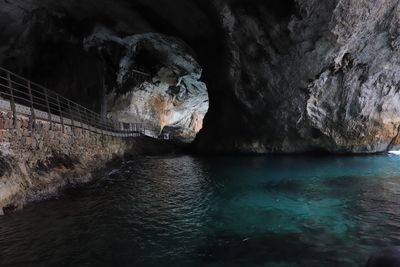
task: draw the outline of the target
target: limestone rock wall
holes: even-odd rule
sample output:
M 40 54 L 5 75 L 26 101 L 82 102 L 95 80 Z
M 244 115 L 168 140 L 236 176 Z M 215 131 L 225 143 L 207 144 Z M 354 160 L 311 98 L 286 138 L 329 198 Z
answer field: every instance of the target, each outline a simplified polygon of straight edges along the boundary
M 206 83 L 201 81 L 202 69 L 199 64 L 194 58 L 189 47 L 179 39 L 155 33 L 141 34 L 120 38 L 107 29 L 99 28 L 84 40 L 86 49 L 101 48 L 104 54 L 108 54 L 112 45 L 119 45 L 119 50 L 123 51 L 116 73 L 117 73 L 115 83 L 109 85 L 107 97 L 107 112 L 109 117 L 128 123 L 141 122 L 151 126 L 156 133 L 167 132 L 171 138 L 189 142 L 193 141 L 198 133 L 202 128 L 202 123 L 209 107 L 209 101 Z M 152 76 L 144 80 L 135 81 L 135 69 L 139 66 L 145 67 Z
M 196 140 L 198 150 L 208 152 L 281 153 L 319 151 L 338 153 L 371 153 L 380 152 L 399 145 L 398 130 L 400 125 L 399 92 L 400 3 L 396 0 L 250 0 L 151 0 L 81 1 L 16 0 L 0 2 L 0 24 L 3 29 L 0 33 L 0 62 L 5 62 L 17 72 L 42 79 L 50 79 L 45 75 L 50 72 L 52 81 L 57 91 L 77 96 L 84 90 L 94 99 L 101 98 L 96 90 L 101 86 L 87 81 L 114 81 L 119 71 L 114 69 L 104 72 L 104 62 L 99 61 L 97 54 L 83 52 L 83 42 L 98 26 L 105 26 L 116 33 L 113 42 L 133 35 L 154 32 L 182 38 L 193 50 L 197 60 L 203 68 L 203 78 L 207 85 L 210 105 L 201 131 Z M 107 65 L 119 65 L 120 50 L 111 45 L 112 57 L 107 59 Z
M 284 2 L 288 5 L 269 6 L 261 1 L 255 1 L 245 6 L 235 2 L 219 1 L 216 6 L 220 10 L 221 22 L 226 33 L 226 45 L 228 53 L 227 70 L 227 79 L 229 86 L 224 92 L 226 103 L 215 113 L 209 113 L 219 119 L 206 119 L 205 130 L 198 140 L 198 149 L 208 149 L 207 144 L 216 140 L 214 150 L 238 152 L 273 153 L 320 151 L 339 153 L 368 153 L 383 152 L 399 143 L 397 137 L 400 124 L 400 64 L 399 43 L 400 3 L 394 0 L 333 0 L 327 1 L 297 0 Z
M 49 123 L 45 121 L 37 121 L 33 129 L 31 120 L 25 116 L 18 116 L 15 130 L 11 113 L 0 112 L 0 214 L 6 213 L 22 207 L 25 203 L 40 200 L 56 194 L 61 188 L 72 184 L 86 182 L 91 179 L 91 172 L 104 166 L 106 162 L 117 156 L 122 156 L 126 153 L 133 150 L 134 142 L 119 138 L 106 137 L 76 128 L 72 129 L 66 125 L 63 133 L 61 125 L 54 124 L 51 128 Z

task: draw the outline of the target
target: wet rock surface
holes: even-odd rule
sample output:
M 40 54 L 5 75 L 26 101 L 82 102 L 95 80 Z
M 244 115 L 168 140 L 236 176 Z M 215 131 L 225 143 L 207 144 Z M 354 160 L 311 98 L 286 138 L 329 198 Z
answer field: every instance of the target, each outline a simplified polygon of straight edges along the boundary
M 322 150 L 337 153 L 363 153 L 385 151 L 397 135 L 399 123 L 399 97 L 397 90 L 399 79 L 399 53 L 393 44 L 398 38 L 397 26 L 399 22 L 399 6 L 397 1 L 343 1 L 322 2 L 310 1 L 294 1 L 294 11 L 286 16 L 276 16 L 259 2 L 251 4 L 248 9 L 241 9 L 225 3 L 222 10 L 223 23 L 228 33 L 228 45 L 232 60 L 229 64 L 229 78 L 233 95 L 242 109 L 226 108 L 238 113 L 222 115 L 220 121 L 225 120 L 225 127 L 237 134 L 222 141 L 220 149 L 247 152 L 296 152 Z M 199 146 L 216 135 L 206 123 L 206 130 L 199 140 Z
M 91 98 L 83 100 L 98 108 L 102 98 L 99 88 L 116 80 L 121 48 L 112 49 L 112 54 L 118 61 L 102 58 L 94 52 L 87 52 L 83 46 L 84 41 L 99 25 L 109 28 L 120 38 L 150 32 L 158 32 L 179 38 L 188 44 L 197 56 L 197 61 L 204 69 L 203 76 L 208 88 L 210 100 L 210 108 L 196 144 L 200 151 L 270 153 L 321 151 L 336 153 L 371 153 L 384 151 L 399 144 L 398 131 L 400 124 L 399 96 L 398 89 L 400 80 L 399 33 L 399 2 L 394 0 L 360 1 L 344 0 L 322 1 L 307 0 L 263 1 L 175 1 L 171 3 L 162 0 L 140 1 L 118 1 L 113 6 L 105 1 L 66 1 L 59 3 L 44 0 L 1 2 L 3 32 L 1 38 L 2 63 L 33 77 L 45 77 L 45 73 L 52 72 L 50 82 L 56 89 L 78 97 L 81 93 L 77 88 L 85 90 Z M 196 119 L 187 116 L 177 124 L 186 126 Z M 65 77 L 72 77 L 66 86 Z M 47 31 L 37 31 L 47 25 Z M 108 69 L 103 66 L 115 66 Z
M 34 127 L 27 116 L 18 116 L 15 129 L 13 125 L 13 118 L 1 111 L 3 124 L 0 130 L 0 214 L 9 213 L 21 208 L 28 202 L 41 200 L 56 195 L 58 191 L 67 186 L 86 182 L 90 180 L 92 171 L 102 167 L 107 162 L 118 156 L 122 156 L 127 153 L 134 153 L 135 140 L 130 142 L 125 139 L 106 137 L 76 128 L 65 126 L 63 131 L 61 125 L 54 124 L 50 126 L 48 122 L 37 120 Z

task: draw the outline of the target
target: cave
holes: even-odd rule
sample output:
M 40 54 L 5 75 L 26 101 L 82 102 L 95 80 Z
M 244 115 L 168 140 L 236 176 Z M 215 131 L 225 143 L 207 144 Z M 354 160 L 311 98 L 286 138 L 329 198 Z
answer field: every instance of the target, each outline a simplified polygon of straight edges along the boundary
M 160 133 L 169 130 L 171 135 L 185 142 L 192 142 L 201 128 L 203 119 L 208 109 L 208 95 L 206 85 L 199 79 L 206 80 L 202 75 L 203 70 L 197 62 L 198 58 L 196 48 L 192 48 L 185 33 L 175 33 L 173 24 L 167 30 L 161 17 L 148 19 L 152 26 L 146 24 L 138 28 L 136 21 L 119 20 L 118 16 L 125 10 L 124 4 L 106 16 L 102 13 L 108 8 L 107 3 L 92 3 L 88 1 L 77 6 L 78 12 L 69 9 L 75 5 L 55 5 L 39 4 L 28 14 L 27 25 L 19 25 L 28 28 L 25 34 L 8 46 L 1 61 L 3 66 L 69 98 L 74 101 L 113 119 L 117 116 L 123 123 L 132 122 L 148 123 L 154 131 Z M 127 103 L 138 94 L 126 96 L 134 88 L 138 88 L 145 82 L 159 87 L 160 81 L 157 75 L 161 68 L 173 68 L 176 77 L 169 80 L 169 84 L 163 92 L 155 91 L 153 95 L 146 96 L 152 109 L 141 107 L 141 102 L 132 109 L 139 111 L 129 117 L 128 111 L 122 107 L 113 107 L 121 103 Z M 127 39 L 147 32 L 165 36 L 164 40 L 155 41 L 143 40 L 133 47 L 115 40 L 125 38 L 125 42 L 133 42 Z M 194 65 L 187 68 L 184 64 L 193 64 L 189 62 L 183 63 L 174 62 L 164 45 L 168 46 L 168 42 L 182 50 L 177 56 L 192 60 Z M 131 61 L 129 68 L 134 72 L 121 78 L 123 63 L 128 57 Z M 22 10 L 22 6 L 16 4 L 5 10 L 7 17 L 13 20 L 12 16 L 19 15 L 17 11 L 11 10 L 13 6 Z M 129 3 L 132 12 L 145 8 L 141 3 Z M 199 81 L 198 86 L 186 78 L 186 83 L 179 77 L 190 76 Z M 191 94 L 198 89 L 202 95 L 192 103 L 186 103 L 198 95 Z M 29 41 L 30 46 L 16 52 L 16 47 Z M 2 34 L 2 39 L 11 40 L 6 29 Z M 93 40 L 106 38 L 100 34 L 109 35 L 109 40 Z M 196 108 L 196 112 L 188 110 L 189 106 Z M 186 86 L 198 88 L 190 91 Z M 46 32 L 41 31 L 45 24 Z M 92 6 L 100 6 L 97 10 Z M 87 10 L 91 12 L 79 14 Z M 118 112 L 126 114 L 123 117 Z M 149 75 L 142 75 L 139 71 Z M 146 117 L 145 113 L 152 114 Z M 175 90 L 169 89 L 175 86 Z
M 194 148 L 200 152 L 276 153 L 309 152 L 316 150 L 326 150 L 332 153 L 373 153 L 387 150 L 389 144 L 396 145 L 397 132 L 391 125 L 398 122 L 383 117 L 376 124 L 375 119 L 383 114 L 394 114 L 397 110 L 379 110 L 375 108 L 372 115 L 369 106 L 378 107 L 377 101 L 385 101 L 372 88 L 396 85 L 396 80 L 390 81 L 391 73 L 381 73 L 368 62 L 377 66 L 382 63 L 371 55 L 372 43 L 358 44 L 349 37 L 358 26 L 351 10 L 352 4 L 332 1 L 316 6 L 309 3 L 291 0 L 279 1 L 255 1 L 248 3 L 241 1 L 177 1 L 172 4 L 162 0 L 142 1 L 118 1 L 112 5 L 105 1 L 70 1 L 63 3 L 50 3 L 44 0 L 33 3 L 4 3 L 2 11 L 1 51 L 0 60 L 2 66 L 55 90 L 96 111 L 100 111 L 107 105 L 106 96 L 115 87 L 120 59 L 130 51 L 117 41 L 135 35 L 155 33 L 173 38 L 202 66 L 201 80 L 206 84 L 209 98 L 209 107 L 202 129 L 195 139 Z M 137 47 L 137 66 L 154 76 L 165 59 L 153 49 L 142 44 Z M 388 52 L 382 56 L 389 58 L 391 53 L 397 53 L 396 23 L 391 21 L 386 28 L 376 22 L 376 29 L 372 38 L 375 44 L 386 44 Z M 88 38 L 101 29 L 106 33 L 114 38 L 98 46 L 85 47 Z M 341 107 L 334 104 L 341 88 L 340 81 L 357 90 L 342 96 Z M 345 125 L 336 114 L 347 110 L 354 105 L 365 112 L 352 113 Z M 367 104 L 351 97 L 363 94 L 364 86 L 375 96 Z M 353 28 L 340 27 L 343 16 L 354 21 Z M 394 5 L 387 4 L 387 19 L 394 15 L 389 10 L 396 10 Z M 130 85 L 126 83 L 119 91 L 126 93 Z M 350 79 L 355 75 L 365 82 L 359 83 Z M 392 69 L 397 69 L 393 55 L 390 60 Z M 330 90 L 338 91 L 335 95 L 322 95 Z M 315 129 L 321 133 L 318 138 L 314 138 Z M 375 135 L 384 128 L 384 135 Z M 348 62 L 347 57 L 352 58 L 353 62 Z M 351 125 L 354 121 L 358 121 L 356 126 Z M 294 66 L 308 66 L 299 69 Z M 367 5 L 366 10 L 374 9 Z M 365 79 L 373 76 L 375 80 Z M 368 23 L 369 16 L 363 23 Z M 368 73 L 375 70 L 375 74 Z
M 209 115 L 206 121 L 210 127 L 205 126 L 207 134 L 203 134 L 205 141 L 210 134 L 213 139 L 224 138 L 223 132 L 233 132 L 244 128 L 247 118 L 240 119 L 243 115 L 237 113 L 239 120 L 234 123 L 224 123 L 223 129 L 214 129 L 220 122 L 214 114 L 223 115 L 230 106 L 242 105 L 235 96 L 225 89 L 233 85 L 229 78 L 225 78 L 230 67 L 230 60 L 225 48 L 228 44 L 224 31 L 224 25 L 220 25 L 218 12 L 222 7 L 215 8 L 213 3 L 193 1 L 183 3 L 177 2 L 173 5 L 168 5 L 163 1 L 123 1 L 111 8 L 106 2 L 95 2 L 88 1 L 78 4 L 72 1 L 68 4 L 49 4 L 40 2 L 33 7 L 26 4 L 26 8 L 30 9 L 28 22 L 19 26 L 21 31 L 25 26 L 29 29 L 24 36 L 16 39 L 13 44 L 4 44 L 5 52 L 1 60 L 4 66 L 14 71 L 57 91 L 78 102 L 99 112 L 104 104 L 105 93 L 101 89 L 105 85 L 110 91 L 115 85 L 117 68 L 124 49 L 115 43 L 109 45 L 99 53 L 96 47 L 85 49 L 82 44 L 99 26 L 114 32 L 116 37 L 122 38 L 128 36 L 149 32 L 154 32 L 174 37 L 185 43 L 189 53 L 193 55 L 202 67 L 202 79 L 207 84 L 210 101 Z M 275 21 L 287 20 L 294 11 L 294 1 L 269 1 L 262 11 L 257 8 L 261 3 L 245 4 L 241 1 L 234 1 L 228 5 L 231 9 L 250 16 L 264 16 L 266 12 Z M 159 66 L 161 58 L 147 48 L 137 47 L 137 65 L 154 75 L 154 66 Z M 13 10 L 13 4 L 5 11 L 10 21 L 22 21 L 15 17 L 24 11 Z M 31 48 L 16 53 L 14 49 L 28 40 Z M 184 15 L 185 23 L 182 23 L 182 8 L 189 9 L 195 16 Z M 3 33 L 2 39 L 9 40 L 7 28 Z M 38 33 L 45 23 L 47 32 Z M 133 14 L 141 14 L 132 19 L 129 15 L 129 10 Z M 15 4 L 15 8 L 22 10 L 23 5 Z M 247 92 L 257 98 L 258 93 Z M 252 133 L 244 133 L 246 139 Z M 126 93 L 127 88 L 119 90 Z M 246 70 L 240 74 L 246 76 Z M 104 14 L 107 9 L 112 12 Z M 239 107 L 245 112 L 245 107 Z M 80 95 L 84 89 L 84 96 Z
M 63 0 L 0 0 L 0 248 L 7 256 L 0 258 L 0 266 L 54 266 L 334 266 L 379 266 L 380 262 L 391 261 L 398 267 L 398 214 L 400 126 L 400 2 L 395 0 L 251 0 Z M 41 93 L 41 104 L 34 103 Z M 24 103 L 17 99 L 28 96 Z
M 250 87 L 263 86 L 261 81 L 256 81 L 249 65 L 251 60 L 258 60 L 261 65 L 265 50 L 261 47 L 244 47 L 243 69 L 239 74 L 243 79 L 236 81 L 229 74 L 232 68 L 241 67 L 232 65 L 230 48 L 235 42 L 236 36 L 229 37 L 224 23 L 229 23 L 229 16 L 238 15 L 238 23 L 247 16 L 253 17 L 255 23 L 270 25 L 287 25 L 292 15 L 296 13 L 296 4 L 292 1 L 274 1 L 263 4 L 259 1 L 249 4 L 239 1 L 218 4 L 205 1 L 179 1 L 171 5 L 163 1 L 120 1 L 111 7 L 106 1 L 101 2 L 87 1 L 80 3 L 73 1 L 62 4 L 50 4 L 45 1 L 34 4 L 10 4 L 3 11 L 10 22 L 15 21 L 23 21 L 17 28 L 21 31 L 28 28 L 22 36 L 5 28 L 0 38 L 4 40 L 13 40 L 13 44 L 4 42 L 3 48 L 5 52 L 1 59 L 2 65 L 10 69 L 69 97 L 74 100 L 104 114 L 102 107 L 106 106 L 106 95 L 115 88 L 120 61 L 127 48 L 110 40 L 96 47 L 85 47 L 84 43 L 95 31 L 100 29 L 113 34 L 115 38 L 125 38 L 136 34 L 151 33 L 158 33 L 178 39 L 202 67 L 202 80 L 207 84 L 210 106 L 205 121 L 203 134 L 198 139 L 199 148 L 210 139 L 224 141 L 220 143 L 230 150 L 243 149 L 236 147 L 228 147 L 239 137 L 245 143 L 254 138 L 251 130 L 243 130 L 249 128 L 248 108 L 240 100 L 241 96 L 234 93 L 230 89 L 238 82 L 247 83 Z M 154 49 L 141 44 L 136 47 L 136 66 L 153 75 L 164 59 Z M 254 102 L 262 101 L 256 88 L 250 88 L 243 96 Z M 126 93 L 135 81 L 131 80 L 118 89 L 119 93 Z M 274 36 L 270 33 L 266 33 L 266 39 L 278 37 L 278 45 L 289 42 L 282 36 Z M 223 132 L 237 132 L 240 130 L 244 136 L 225 137 Z M 239 40 L 239 46 L 249 38 L 250 42 L 256 41 L 253 37 L 243 32 L 243 40 Z M 30 43 L 29 48 L 15 50 L 26 42 Z M 235 117 L 235 122 L 227 122 L 225 115 Z M 17 18 L 21 13 L 28 17 L 25 21 Z M 238 114 L 226 114 L 234 112 L 232 107 L 239 107 Z M 275 44 L 271 44 L 273 48 L 282 49 Z M 228 21 L 220 21 L 225 16 Z M 276 105 L 276 101 L 272 101 L 271 106 Z M 46 31 L 41 31 L 45 24 Z M 15 39 L 10 38 L 14 33 Z
M 138 69 L 141 69 L 145 71 L 154 75 L 155 74 L 154 72 L 161 68 L 163 66 L 163 62 L 167 60 L 166 59 L 167 55 L 164 54 L 143 45 L 141 46 L 139 45 L 136 52 L 135 63 Z

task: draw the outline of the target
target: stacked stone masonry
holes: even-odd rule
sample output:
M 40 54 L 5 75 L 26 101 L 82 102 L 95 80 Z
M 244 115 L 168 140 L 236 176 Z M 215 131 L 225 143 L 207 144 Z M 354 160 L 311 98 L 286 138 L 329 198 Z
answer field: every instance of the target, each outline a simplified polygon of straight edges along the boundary
M 89 181 L 91 177 L 91 172 L 103 166 L 108 161 L 116 157 L 122 156 L 132 149 L 133 143 L 131 139 L 105 136 L 77 128 L 67 126 L 63 127 L 59 124 L 51 124 L 47 121 L 37 120 L 33 122 L 32 118 L 20 115 L 15 119 L 15 128 L 12 113 L 0 111 L 0 215 L 23 207 L 25 203 L 39 200 L 55 194 L 62 188 L 68 185 Z

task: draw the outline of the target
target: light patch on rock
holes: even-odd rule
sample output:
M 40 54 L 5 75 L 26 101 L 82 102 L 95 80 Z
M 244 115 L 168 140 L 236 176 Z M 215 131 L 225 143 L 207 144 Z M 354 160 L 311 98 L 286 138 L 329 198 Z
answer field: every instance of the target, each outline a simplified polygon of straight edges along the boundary
M 173 138 L 188 142 L 192 142 L 203 125 L 203 120 L 208 110 L 209 102 L 206 84 L 201 79 L 202 69 L 195 59 L 190 50 L 181 40 L 155 33 L 141 34 L 121 38 L 115 37 L 108 29 L 98 28 L 93 34 L 85 39 L 85 48 L 106 46 L 109 41 L 124 45 L 127 51 L 120 61 L 115 87 L 110 89 L 107 97 L 108 117 L 127 123 L 136 122 L 146 123 L 155 133 L 169 132 Z M 137 58 L 143 48 L 151 51 L 161 57 L 155 66 L 155 72 L 150 80 L 132 84 L 132 75 L 137 67 Z

